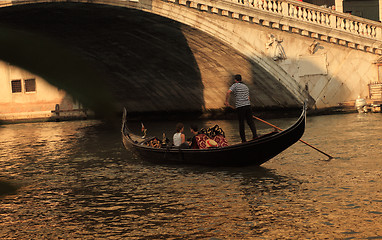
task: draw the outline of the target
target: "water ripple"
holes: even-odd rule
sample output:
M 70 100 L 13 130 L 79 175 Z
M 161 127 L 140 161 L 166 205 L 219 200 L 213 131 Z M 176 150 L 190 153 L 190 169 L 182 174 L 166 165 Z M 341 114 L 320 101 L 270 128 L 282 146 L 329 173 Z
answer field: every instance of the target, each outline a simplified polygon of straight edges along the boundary
M 212 168 L 193 166 L 156 165 L 144 162 L 122 147 L 118 129 L 108 127 L 96 121 L 20 124 L 3 126 L 0 130 L 0 180 L 5 180 L 17 186 L 17 193 L 0 197 L 0 239 L 252 239 L 381 239 L 382 179 L 380 135 L 374 132 L 381 132 L 381 115 L 362 115 L 351 114 L 338 116 L 325 116 L 309 118 L 304 140 L 336 156 L 335 160 L 325 161 L 325 157 L 299 142 L 262 166 L 242 169 L 230 168 Z M 219 121 L 229 138 L 237 136 L 237 123 L 232 121 Z M 150 130 L 161 132 L 165 126 L 169 128 L 176 123 L 146 123 Z M 285 128 L 292 120 L 274 120 L 278 126 Z M 266 131 L 266 127 L 259 125 L 259 130 Z

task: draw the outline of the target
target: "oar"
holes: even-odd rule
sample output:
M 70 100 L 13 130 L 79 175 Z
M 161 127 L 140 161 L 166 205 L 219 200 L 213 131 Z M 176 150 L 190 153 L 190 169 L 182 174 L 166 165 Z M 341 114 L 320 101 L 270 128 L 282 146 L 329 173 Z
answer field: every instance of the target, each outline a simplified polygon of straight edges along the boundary
M 330 155 L 311 145 L 308 143 L 300 139 L 299 140 L 299 141 L 316 150 L 325 155 L 329 157 L 329 160 L 334 158 Z M 284 130 L 270 123 L 255 116 L 252 117 L 266 124 L 268 124 L 268 125 L 281 131 L 282 131 Z
M 325 155 L 329 157 L 328 161 L 329 160 L 335 158 L 330 155 L 315 147 L 304 141 L 300 139 L 299 140 L 299 141 L 316 150 Z M 264 123 L 270 125 L 268 126 L 272 126 L 272 127 L 281 131 L 282 131 L 284 130 L 280 128 L 255 116 L 252 117 Z M 236 108 L 229 104 L 225 105 L 230 108 L 234 109 Z

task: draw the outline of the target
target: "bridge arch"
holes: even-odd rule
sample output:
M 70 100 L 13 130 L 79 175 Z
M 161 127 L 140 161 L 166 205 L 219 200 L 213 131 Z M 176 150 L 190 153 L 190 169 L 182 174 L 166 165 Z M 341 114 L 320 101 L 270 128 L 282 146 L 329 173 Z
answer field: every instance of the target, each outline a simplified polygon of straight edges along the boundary
M 255 106 L 274 106 L 293 107 L 299 105 L 304 99 L 309 98 L 314 105 L 321 107 L 330 107 L 353 98 L 357 95 L 365 95 L 366 89 L 354 90 L 359 84 L 349 84 L 339 78 L 341 70 L 328 68 L 334 56 L 338 55 L 345 61 L 351 59 L 367 63 L 365 72 L 373 72 L 373 59 L 382 52 L 378 47 L 380 33 L 379 28 L 373 25 L 364 31 L 370 35 L 366 39 L 358 36 L 351 38 L 344 33 L 338 34 L 332 29 L 330 34 L 323 34 L 327 29 L 310 32 L 304 29 L 316 29 L 307 23 L 301 25 L 297 29 L 292 20 L 285 17 L 281 10 L 281 5 L 291 1 L 265 1 L 265 3 L 275 3 L 279 5 L 262 5 L 262 10 L 251 8 L 234 2 L 190 1 L 168 1 L 156 0 L 126 1 L 109 1 L 93 0 L 91 1 L 75 1 L 81 2 L 112 5 L 134 9 L 162 16 L 190 26 L 192 28 L 183 27 L 182 32 L 195 57 L 195 65 L 199 70 L 199 86 L 204 92 L 196 91 L 195 95 L 202 95 L 203 99 L 191 98 L 193 102 L 197 99 L 199 109 L 216 109 L 223 106 L 224 98 L 224 93 L 230 83 L 230 75 L 236 73 L 242 73 L 253 92 Z M 223 63 L 208 64 L 209 56 L 201 51 L 205 46 L 197 47 L 200 42 L 200 32 L 208 33 L 202 37 L 210 38 L 210 43 L 217 39 L 220 50 L 232 48 L 227 55 L 237 55 L 236 59 L 227 57 Z M 175 106 L 167 105 L 163 110 L 178 110 L 188 103 Z M 308 72 L 300 69 L 307 66 L 317 70 L 312 77 Z M 277 56 L 276 52 L 278 44 L 286 56 Z M 213 74 L 214 67 L 221 68 L 219 77 Z M 369 74 L 364 82 L 370 81 L 375 78 L 375 74 Z M 303 4 L 292 8 L 301 10 L 307 7 Z M 20 1 L 24 3 L 37 3 L 34 1 Z M 306 52 L 295 51 L 295 49 L 304 49 Z M 138 99 L 137 110 L 142 103 Z M 252 1 L 252 6 L 261 1 Z M 240 64 L 231 64 L 234 59 Z M 365 73 L 361 72 L 357 74 L 364 77 Z M 347 68 L 346 64 L 342 64 L 342 69 Z M 333 52 L 332 56 L 328 56 L 328 52 Z M 241 3 L 250 4 L 244 1 Z M 359 44 L 360 40 L 364 45 Z

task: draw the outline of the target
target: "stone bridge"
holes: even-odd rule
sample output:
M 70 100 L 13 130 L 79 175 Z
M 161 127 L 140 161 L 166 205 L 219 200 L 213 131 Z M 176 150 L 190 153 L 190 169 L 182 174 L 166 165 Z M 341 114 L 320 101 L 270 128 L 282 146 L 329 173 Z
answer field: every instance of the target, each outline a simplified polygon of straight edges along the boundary
M 0 13 L 0 59 L 24 68 L 43 77 L 57 86 L 66 90 L 82 102 L 96 109 L 119 109 L 124 105 L 131 111 L 199 111 L 223 109 L 226 91 L 232 82 L 231 75 L 240 73 L 250 88 L 253 106 L 259 108 L 292 108 L 300 106 L 305 99 L 309 99 L 310 106 L 320 109 L 336 107 L 340 104 L 354 100 L 359 96 L 369 98 L 368 84 L 379 81 L 377 63 L 382 51 L 382 24 L 306 3 L 290 0 L 240 0 L 236 1 L 194 0 L 48 0 L 24 1 L 3 1 Z

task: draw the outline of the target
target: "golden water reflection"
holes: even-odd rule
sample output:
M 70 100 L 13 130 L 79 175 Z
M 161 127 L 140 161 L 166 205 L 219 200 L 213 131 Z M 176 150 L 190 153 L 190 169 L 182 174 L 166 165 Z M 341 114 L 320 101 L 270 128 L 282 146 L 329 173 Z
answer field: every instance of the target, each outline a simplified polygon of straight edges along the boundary
M 235 168 L 210 168 L 194 166 L 176 166 L 147 164 L 123 148 L 118 128 L 110 128 L 95 121 L 6 125 L 0 131 L 0 176 L 20 185 L 17 193 L 0 198 L 0 239 L 7 239 L 153 239 L 378 239 L 382 239 L 381 146 L 382 115 L 376 114 L 310 117 L 308 120 L 304 140 L 333 155 L 335 159 L 326 162 L 327 157 L 299 142 L 261 167 Z M 176 122 L 146 122 L 146 126 L 151 134 L 160 136 L 163 131 L 170 137 Z M 236 121 L 219 121 L 231 142 L 239 141 Z M 283 129 L 293 123 L 294 119 L 269 120 Z M 200 126 L 209 126 L 217 121 L 199 122 Z M 258 123 L 259 131 L 267 132 L 269 128 Z

